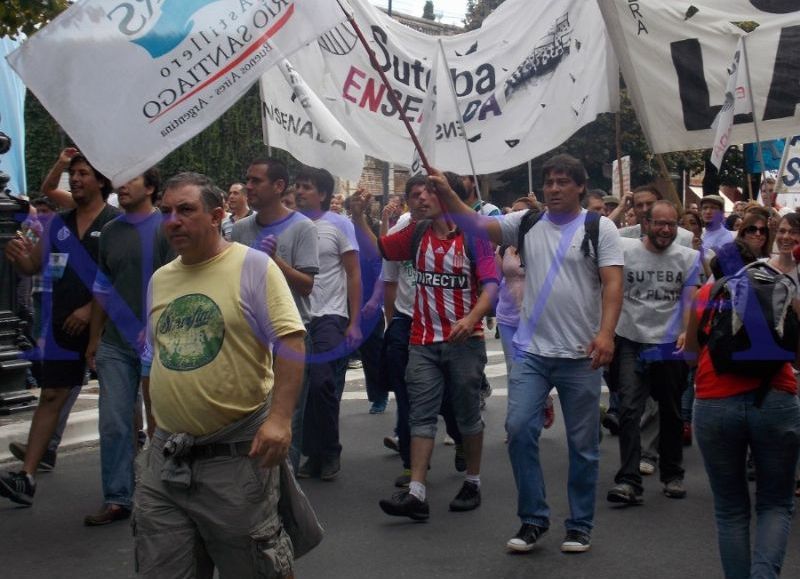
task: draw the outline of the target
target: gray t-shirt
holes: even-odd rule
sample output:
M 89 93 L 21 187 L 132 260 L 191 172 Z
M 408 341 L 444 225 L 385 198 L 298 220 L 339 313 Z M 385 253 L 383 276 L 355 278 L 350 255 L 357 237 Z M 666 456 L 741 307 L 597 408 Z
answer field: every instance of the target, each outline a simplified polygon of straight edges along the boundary
M 233 241 L 258 249 L 262 240 L 268 235 L 274 235 L 277 239 L 276 255 L 285 261 L 293 268 L 304 273 L 315 275 L 319 272 L 319 264 L 317 232 L 313 222 L 301 213 L 292 211 L 288 216 L 281 220 L 263 227 L 258 224 L 256 214 L 250 215 L 234 223 L 231 237 Z M 293 291 L 292 294 L 303 321 L 306 325 L 311 319 L 311 305 L 310 296 L 300 295 Z
M 699 252 L 674 243 L 662 253 L 649 251 L 641 240 L 621 239 L 625 260 L 624 271 L 624 296 L 623 307 L 616 331 L 618 335 L 636 342 L 648 344 L 665 344 L 674 342 L 682 331 L 683 310 L 681 298 L 684 288 L 698 286 L 702 269 Z
M 588 258 L 581 247 L 584 237 L 584 220 L 587 212 L 584 208 L 577 217 L 568 223 L 559 225 L 551 222 L 546 213 L 524 238 L 525 284 L 519 327 L 514 338 L 515 346 L 529 353 L 541 356 L 578 359 L 587 357 L 587 347 L 599 331 L 602 308 L 602 295 L 598 267 L 620 266 L 624 263 L 616 226 L 607 218 L 601 216 L 598 246 L 598 258 L 596 263 L 593 249 Z M 525 211 L 520 211 L 497 218 L 501 225 L 504 244 L 516 245 L 519 226 Z
M 677 232 L 677 236 L 675 242 L 680 245 L 691 249 L 693 246 L 693 236 L 692 232 L 679 226 Z M 620 237 L 625 238 L 639 239 L 642 237 L 641 228 L 641 224 L 630 226 L 619 229 Z
M 347 275 L 341 258 L 347 252 L 359 250 L 354 227 L 346 217 L 328 211 L 319 218 L 313 222 L 317 229 L 319 254 L 319 272 L 315 277 L 314 285 L 311 295 L 311 305 L 312 319 L 327 315 L 334 315 L 349 318 L 348 305 Z

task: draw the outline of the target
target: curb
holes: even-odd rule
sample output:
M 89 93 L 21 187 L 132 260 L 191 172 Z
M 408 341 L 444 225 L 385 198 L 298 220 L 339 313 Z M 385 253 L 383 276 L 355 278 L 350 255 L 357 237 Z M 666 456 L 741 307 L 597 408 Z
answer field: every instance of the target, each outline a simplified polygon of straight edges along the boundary
M 61 444 L 61 448 L 95 441 L 99 439 L 98 426 L 98 409 L 90 409 L 72 413 L 69 418 Z M 13 458 L 8 449 L 8 445 L 12 442 L 27 442 L 30 421 L 25 421 L 0 427 L 0 461 L 5 461 Z

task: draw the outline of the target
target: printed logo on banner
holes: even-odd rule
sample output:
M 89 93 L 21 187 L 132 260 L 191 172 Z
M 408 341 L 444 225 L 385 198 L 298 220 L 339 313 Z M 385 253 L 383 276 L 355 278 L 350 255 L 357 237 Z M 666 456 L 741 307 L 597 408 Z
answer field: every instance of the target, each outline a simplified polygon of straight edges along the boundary
M 358 43 L 358 38 L 354 31 L 349 23 L 342 23 L 319 37 L 318 42 L 319 46 L 324 50 L 334 55 L 343 56 L 350 53 Z
M 534 50 L 517 69 L 506 82 L 504 92 L 505 97 L 508 101 L 512 94 L 531 81 L 544 76 L 554 71 L 565 57 L 570 53 L 571 36 L 572 30 L 569 23 L 569 14 L 567 13 L 558 19 L 545 37 L 546 43 L 536 46 Z

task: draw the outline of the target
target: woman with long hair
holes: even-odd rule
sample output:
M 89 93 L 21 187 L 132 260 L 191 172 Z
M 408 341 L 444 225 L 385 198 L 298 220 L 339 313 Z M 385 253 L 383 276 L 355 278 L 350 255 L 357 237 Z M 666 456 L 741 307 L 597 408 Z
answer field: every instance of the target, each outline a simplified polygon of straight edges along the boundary
M 742 240 L 755 255 L 761 258 L 769 258 L 771 255 L 770 251 L 771 247 L 771 238 L 770 231 L 767 220 L 760 215 L 753 213 L 748 213 L 744 218 L 740 228 L 737 234 L 737 240 Z

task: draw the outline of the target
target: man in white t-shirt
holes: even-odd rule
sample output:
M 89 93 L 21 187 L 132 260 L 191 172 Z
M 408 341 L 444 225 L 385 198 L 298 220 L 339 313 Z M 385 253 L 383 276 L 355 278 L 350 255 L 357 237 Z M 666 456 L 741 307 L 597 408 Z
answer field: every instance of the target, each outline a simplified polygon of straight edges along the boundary
M 303 434 L 303 454 L 309 457 L 297 472 L 299 478 L 319 477 L 327 482 L 336 478 L 340 469 L 341 445 L 339 441 L 339 400 L 337 394 L 337 377 L 342 373 L 348 356 L 360 343 L 361 278 L 357 243 L 352 223 L 345 217 L 328 211 L 333 193 L 334 179 L 327 170 L 302 166 L 295 179 L 295 196 L 298 209 L 313 221 L 318 233 L 319 267 L 310 296 L 311 320 L 309 324 L 313 353 L 308 357 L 309 389 L 304 417 Z
M 683 485 L 681 396 L 686 384 L 688 369 L 679 353 L 683 347 L 690 306 L 700 280 L 699 276 L 702 266 L 698 252 L 675 243 L 678 227 L 678 211 L 670 202 L 661 200 L 655 203 L 645 215 L 642 224 L 643 240 L 621 240 L 625 259 L 624 272 L 624 298 L 622 311 L 616 331 L 617 337 L 612 371 L 619 402 L 620 423 L 619 438 L 621 465 L 615 477 L 615 484 L 606 497 L 611 503 L 640 504 L 643 490 L 639 464 L 641 459 L 640 423 L 648 396 L 656 399 L 659 409 L 659 453 L 660 475 L 666 497 L 681 499 L 686 495 Z
M 526 277 L 519 328 L 514 338 L 516 356 L 509 382 L 507 427 L 509 453 L 518 490 L 518 515 L 522 523 L 517 535 L 507 542 L 509 550 L 528 552 L 550 526 L 550 511 L 545 499 L 545 486 L 539 455 L 539 437 L 543 427 L 545 402 L 552 387 L 557 387 L 564 415 L 570 454 L 568 490 L 571 515 L 566 522 L 566 536 L 560 547 L 563 552 L 577 553 L 590 550 L 599 464 L 599 406 L 601 386 L 601 367 L 611 362 L 614 350 L 614 334 L 622 302 L 622 272 L 623 258 L 616 226 L 606 217 L 594 217 L 599 232 L 594 240 L 583 224 L 590 222 L 580 203 L 586 189 L 587 175 L 582 163 L 569 155 L 558 155 L 545 162 L 542 171 L 547 212 L 525 235 L 522 246 Z M 496 218 L 476 216 L 449 188 L 441 175 L 435 174 L 431 178 L 443 203 L 463 227 L 484 230 L 496 244 L 518 245 L 518 236 L 525 212 L 518 212 Z M 601 295 L 601 308 L 596 306 Z
M 663 199 L 663 195 L 654 184 L 650 184 L 638 187 L 633 192 L 633 207 L 637 221 L 637 225 L 624 227 L 619 230 L 620 237 L 627 238 L 639 239 L 644 235 L 642 229 L 642 223 L 647 213 L 653 206 L 658 201 Z M 692 249 L 693 234 L 689 230 L 679 227 L 677 231 L 677 236 L 676 243 Z

